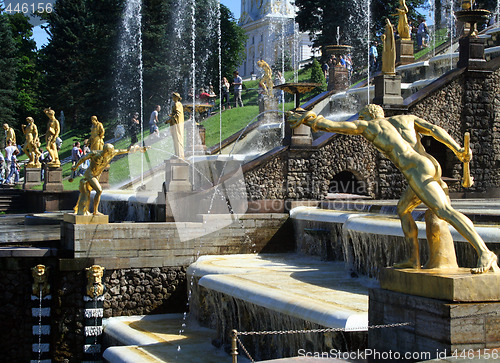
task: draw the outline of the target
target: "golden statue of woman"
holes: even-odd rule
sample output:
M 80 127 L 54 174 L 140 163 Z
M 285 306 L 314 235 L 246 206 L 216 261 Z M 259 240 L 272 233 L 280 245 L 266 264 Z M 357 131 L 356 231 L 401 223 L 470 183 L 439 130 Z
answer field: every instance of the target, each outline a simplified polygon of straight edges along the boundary
M 184 159 L 184 115 L 183 106 L 181 102 L 182 99 L 179 93 L 173 91 L 172 96 L 173 104 L 171 113 L 165 123 L 170 124 L 172 139 L 173 137 L 174 153 L 179 159 Z
M 97 116 L 92 116 L 91 119 L 92 124 L 91 129 L 91 134 L 89 139 L 91 152 L 92 151 L 94 151 L 103 150 L 104 142 L 104 137 L 105 131 L 103 126 L 101 122 L 98 121 Z
M 29 125 L 22 125 L 22 129 L 25 136 L 25 142 L 23 146 L 23 152 L 29 157 L 29 161 L 26 166 L 30 168 L 40 168 L 41 164 L 39 160 L 41 153 L 39 150 L 40 144 L 37 128 L 32 117 L 27 117 L 26 120 Z
M 386 19 L 385 32 L 382 36 L 383 47 L 382 58 L 382 73 L 389 75 L 395 75 L 395 71 L 396 49 L 394 35 L 393 27 L 389 19 Z
M 397 10 L 397 14 L 391 14 L 394 16 L 398 15 L 398 25 L 397 30 L 399 35 L 401 39 L 407 40 L 411 39 L 410 36 L 410 32 L 407 15 L 408 11 L 408 8 L 406 4 L 405 0 L 400 0 L 399 3 L 401 7 L 396 9 Z
M 59 122 L 55 117 L 55 111 L 50 108 L 44 110 L 44 113 L 48 116 L 49 120 L 47 124 L 46 139 L 46 148 L 49 154 L 51 161 L 47 165 L 50 167 L 56 167 L 54 168 L 60 167 L 60 163 L 56 141 L 59 135 L 60 131 L 60 127 Z

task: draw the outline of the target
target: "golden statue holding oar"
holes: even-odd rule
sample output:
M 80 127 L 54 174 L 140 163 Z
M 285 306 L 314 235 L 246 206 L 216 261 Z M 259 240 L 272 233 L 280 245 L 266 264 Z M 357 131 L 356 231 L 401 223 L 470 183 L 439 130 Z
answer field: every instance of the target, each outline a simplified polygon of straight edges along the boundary
M 484 273 L 489 271 L 500 272 L 497 262 L 497 255 L 489 250 L 482 239 L 476 231 L 473 224 L 468 217 L 453 208 L 449 199 L 447 186 L 441 178 L 441 168 L 436 159 L 426 152 L 421 142 L 421 135 L 431 136 L 451 149 L 460 161 L 464 162 L 466 171 L 472 155 L 468 142 L 469 136 L 466 137 L 466 147 L 460 147 L 457 143 L 445 130 L 414 115 L 402 115 L 385 117 L 383 109 L 379 106 L 371 104 L 365 107 L 359 114 L 359 120 L 348 122 L 337 122 L 326 119 L 322 116 L 318 116 L 313 112 L 287 112 L 287 119 L 293 128 L 303 124 L 310 126 L 313 131 L 319 130 L 354 135 L 362 135 L 398 167 L 410 185 L 403 193 L 397 207 L 398 213 L 406 240 L 411 243 L 412 251 L 409 260 L 396 266 L 403 268 L 421 268 L 419 252 L 418 230 L 411 213 L 414 209 L 423 202 L 437 217 L 449 223 L 474 247 L 478 254 L 477 266 L 470 271 L 473 273 Z M 470 174 L 466 184 L 471 182 Z

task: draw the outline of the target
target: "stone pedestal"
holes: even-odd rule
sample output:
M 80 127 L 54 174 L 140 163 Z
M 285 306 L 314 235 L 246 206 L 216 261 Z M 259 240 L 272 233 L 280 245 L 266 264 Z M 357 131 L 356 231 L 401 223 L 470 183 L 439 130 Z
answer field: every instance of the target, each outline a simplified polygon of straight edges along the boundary
M 50 192 L 56 192 L 63 191 L 62 176 L 62 168 L 60 167 L 54 168 L 46 166 L 44 169 L 44 179 L 43 190 Z
M 469 69 L 477 69 L 479 70 L 484 68 L 486 64 L 486 61 L 484 57 L 484 39 L 478 38 L 465 37 L 460 39 L 459 40 L 459 59 L 457 65 L 458 68 L 466 67 Z
M 30 168 L 26 167 L 25 170 L 25 174 L 23 186 L 23 189 L 28 190 L 40 184 L 41 182 L 41 168 Z
M 110 188 L 109 179 L 109 170 L 110 170 L 109 166 L 104 169 L 99 178 L 99 182 L 103 190 L 105 190 Z
M 188 192 L 192 191 L 192 186 L 190 182 L 189 175 L 190 168 L 188 163 L 182 160 L 172 158 L 174 159 L 165 160 L 165 170 L 166 174 L 165 183 L 165 192 Z
M 421 270 L 407 269 L 403 270 L 385 269 L 382 273 L 380 280 L 381 288 L 370 290 L 369 303 L 369 325 L 379 325 L 401 323 L 410 323 L 405 326 L 369 330 L 369 348 L 382 352 L 426 352 L 433 355 L 420 360 L 428 360 L 451 355 L 454 350 L 463 351 L 496 348 L 500 346 L 500 279 L 500 274 L 489 273 L 473 276 L 468 269 L 455 269 L 439 272 L 431 270 Z
M 66 222 L 74 224 L 107 224 L 109 223 L 109 219 L 107 215 L 78 215 L 74 213 L 66 213 L 63 218 L 64 222 Z
M 186 127 L 185 129 L 186 135 L 185 140 L 186 138 L 186 145 L 184 150 L 186 158 L 190 156 L 197 155 L 205 155 L 207 148 L 205 144 L 205 127 L 197 123 L 196 127 L 196 131 L 194 143 L 194 148 L 193 145 L 193 131 L 192 127 Z
M 293 147 L 306 147 L 312 145 L 312 141 L 311 128 L 303 124 L 291 130 L 291 142 L 290 146 Z
M 348 89 L 349 85 L 349 75 L 348 71 L 345 67 L 339 66 L 332 66 L 329 70 L 328 88 L 326 89 L 329 91 L 333 91 L 336 93 L 344 91 Z
M 396 65 L 401 65 L 410 64 L 415 61 L 414 57 L 413 48 L 413 41 L 410 39 L 398 39 L 396 42 Z
M 401 76 L 397 75 L 393 75 L 381 74 L 383 75 L 376 76 L 374 81 L 375 87 L 375 96 L 372 102 L 379 105 L 396 105 L 403 104 L 403 99 L 401 95 Z

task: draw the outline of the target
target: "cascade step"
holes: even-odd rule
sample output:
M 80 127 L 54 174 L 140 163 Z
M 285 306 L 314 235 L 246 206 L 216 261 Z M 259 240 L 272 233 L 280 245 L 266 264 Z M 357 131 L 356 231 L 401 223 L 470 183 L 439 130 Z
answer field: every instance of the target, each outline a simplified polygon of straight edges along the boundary
M 222 350 L 217 348 L 210 343 L 215 336 L 215 331 L 201 327 L 197 323 L 183 318 L 183 314 L 159 314 L 159 315 L 116 317 L 105 319 L 104 338 L 106 345 L 113 345 L 105 350 L 103 356 L 106 361 L 111 363 L 164 362 L 203 363 L 217 363 L 231 360 L 230 356 Z M 248 360 L 238 359 L 243 363 Z

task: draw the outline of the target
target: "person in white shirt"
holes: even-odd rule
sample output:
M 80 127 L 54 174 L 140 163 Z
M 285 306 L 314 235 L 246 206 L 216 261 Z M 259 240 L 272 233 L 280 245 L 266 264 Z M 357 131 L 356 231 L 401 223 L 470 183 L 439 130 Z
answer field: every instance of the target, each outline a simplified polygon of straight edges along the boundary
M 13 145 L 12 141 L 10 140 L 7 141 L 7 146 L 5 149 L 5 150 L 6 172 L 10 172 L 11 166 L 12 154 L 13 156 L 14 151 L 18 150 L 17 147 L 18 146 Z M 5 183 L 9 181 L 7 180 L 10 178 L 6 178 Z

